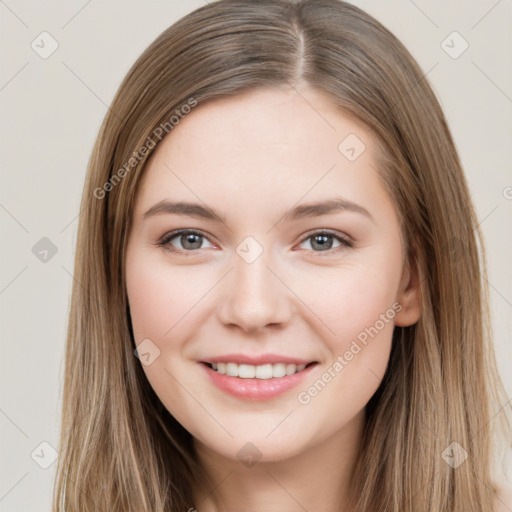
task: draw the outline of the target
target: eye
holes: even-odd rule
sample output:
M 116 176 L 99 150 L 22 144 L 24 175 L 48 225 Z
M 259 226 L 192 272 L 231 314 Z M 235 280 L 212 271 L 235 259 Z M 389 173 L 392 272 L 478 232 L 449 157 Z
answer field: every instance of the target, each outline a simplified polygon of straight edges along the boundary
M 325 230 L 321 230 L 310 234 L 302 240 L 301 245 L 311 240 L 310 245 L 314 252 L 326 253 L 327 255 L 338 252 L 340 250 L 353 247 L 353 241 L 349 239 L 335 234 Z M 339 245 L 333 248 L 333 240 L 338 241 Z M 319 254 L 320 256 L 324 256 L 325 254 Z
M 166 250 L 171 252 L 187 254 L 197 250 L 202 249 L 203 241 L 207 240 L 206 236 L 197 231 L 182 229 L 167 234 L 155 244 L 162 247 Z M 301 241 L 301 244 L 311 241 L 310 245 L 313 252 L 320 253 L 328 253 L 326 254 L 317 254 L 320 256 L 329 255 L 345 248 L 353 247 L 353 240 L 330 232 L 326 230 L 322 230 L 310 234 Z M 172 243 L 175 239 L 180 243 L 181 247 L 177 247 Z M 338 245 L 333 247 L 334 241 L 338 241 Z
M 179 230 L 166 234 L 161 240 L 157 242 L 157 245 L 171 252 L 185 253 L 194 251 L 203 248 L 202 244 L 206 237 L 199 232 L 191 230 L 186 230 Z M 176 248 L 174 244 L 172 243 L 175 238 L 181 245 L 181 247 Z

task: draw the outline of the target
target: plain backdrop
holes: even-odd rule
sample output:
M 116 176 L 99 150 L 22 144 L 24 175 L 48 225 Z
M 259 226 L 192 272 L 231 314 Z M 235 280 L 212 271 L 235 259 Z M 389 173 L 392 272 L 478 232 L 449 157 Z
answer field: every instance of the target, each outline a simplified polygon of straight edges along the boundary
M 177 19 L 205 3 L 201 0 L 130 1 L 28 1 L 0 0 L 0 57 L 1 155 L 0 210 L 1 233 L 0 298 L 2 321 L 0 424 L 0 512 L 50 511 L 55 466 L 52 460 L 58 445 L 65 339 L 73 274 L 73 260 L 80 202 L 88 158 L 103 117 L 123 77 L 144 48 Z M 395 33 L 418 61 L 439 98 L 455 140 L 469 183 L 487 245 L 491 307 L 498 363 L 509 397 L 512 397 L 512 240 L 511 231 L 512 209 L 512 1 L 434 1 L 406 0 L 402 1 L 353 1 Z

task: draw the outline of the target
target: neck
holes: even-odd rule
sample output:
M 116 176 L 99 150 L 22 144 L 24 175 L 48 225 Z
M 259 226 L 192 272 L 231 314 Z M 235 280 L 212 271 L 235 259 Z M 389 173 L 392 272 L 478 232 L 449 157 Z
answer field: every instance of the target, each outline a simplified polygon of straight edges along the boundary
M 265 461 L 264 457 L 253 466 L 248 467 L 238 460 L 229 459 L 221 456 L 196 439 L 194 445 L 198 458 L 210 481 L 212 490 L 209 495 L 200 495 L 194 490 L 194 503 L 196 512 L 259 512 L 263 509 L 267 512 L 304 512 L 304 510 L 321 510 L 325 512 L 349 512 L 347 502 L 353 471 L 359 454 L 365 419 L 364 409 L 341 430 L 331 437 L 312 443 L 300 452 L 284 460 Z

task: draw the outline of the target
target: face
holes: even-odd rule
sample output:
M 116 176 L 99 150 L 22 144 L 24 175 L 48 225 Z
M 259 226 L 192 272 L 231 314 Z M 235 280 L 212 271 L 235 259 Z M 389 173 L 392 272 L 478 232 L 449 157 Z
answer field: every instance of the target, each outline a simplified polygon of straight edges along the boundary
M 126 254 L 126 284 L 135 341 L 145 355 L 143 369 L 155 393 L 170 412 L 205 449 L 233 460 L 242 458 L 245 450 L 255 450 L 263 460 L 275 461 L 296 455 L 322 442 L 343 435 L 364 412 L 365 405 L 377 389 L 388 362 L 394 326 L 414 324 L 419 314 L 412 275 L 403 259 L 397 211 L 378 175 L 375 140 L 364 125 L 338 112 L 328 99 L 311 88 L 295 89 L 263 89 L 197 106 L 160 144 L 148 164 L 138 192 Z

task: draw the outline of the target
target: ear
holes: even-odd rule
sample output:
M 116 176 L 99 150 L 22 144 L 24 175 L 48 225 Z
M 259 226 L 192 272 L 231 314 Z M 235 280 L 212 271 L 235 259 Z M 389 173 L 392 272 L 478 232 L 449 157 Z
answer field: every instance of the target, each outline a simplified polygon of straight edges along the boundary
M 402 305 L 402 309 L 398 313 L 395 318 L 395 325 L 401 327 L 406 327 L 415 324 L 421 316 L 422 305 L 421 298 L 420 274 L 416 258 L 410 257 L 404 268 L 397 297 L 397 302 Z

